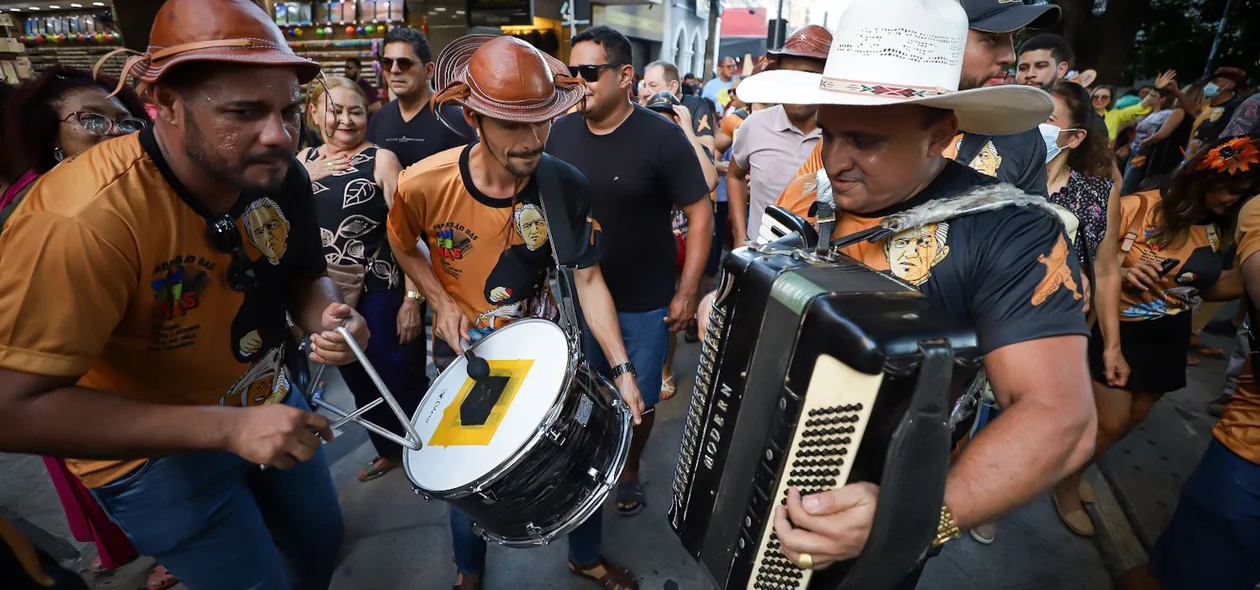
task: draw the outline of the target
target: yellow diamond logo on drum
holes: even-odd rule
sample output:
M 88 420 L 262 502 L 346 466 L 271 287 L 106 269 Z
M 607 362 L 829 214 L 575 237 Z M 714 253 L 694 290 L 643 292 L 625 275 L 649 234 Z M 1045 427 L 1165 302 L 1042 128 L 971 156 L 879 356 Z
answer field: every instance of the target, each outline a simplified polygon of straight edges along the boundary
M 479 383 L 468 377 L 456 397 L 443 413 L 442 419 L 427 444 L 433 446 L 488 446 L 507 413 L 515 396 L 533 364 L 534 360 L 488 360 L 490 371 L 489 376 Z

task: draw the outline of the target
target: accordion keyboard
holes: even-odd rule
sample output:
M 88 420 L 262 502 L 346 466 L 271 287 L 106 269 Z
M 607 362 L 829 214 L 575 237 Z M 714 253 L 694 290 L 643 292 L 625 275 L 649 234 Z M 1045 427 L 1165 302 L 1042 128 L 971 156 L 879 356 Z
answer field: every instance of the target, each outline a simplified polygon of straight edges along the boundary
M 789 487 L 797 487 L 803 496 L 843 486 L 848 479 L 884 376 L 859 373 L 831 356 L 818 356 L 810 383 L 795 416 L 783 416 L 789 424 L 794 423 L 798 426 L 790 431 L 790 440 L 771 441 L 789 449 L 786 459 L 774 462 L 772 453 L 767 452 L 760 469 L 780 474 L 774 496 L 778 505 L 785 506 Z M 752 590 L 800 590 L 808 587 L 812 571 L 799 568 L 781 552 L 779 540 L 773 529 L 775 507 L 767 507 L 765 524 L 755 555 L 748 588 Z
M 671 507 L 670 516 L 676 527 L 683 517 L 680 502 L 686 498 L 687 486 L 697 462 L 700 449 L 705 410 L 708 406 L 710 394 L 717 363 L 717 353 L 727 320 L 727 312 L 721 305 L 715 305 L 712 309 L 706 334 L 702 341 L 701 354 L 694 388 L 680 447 L 680 458 L 677 464 L 672 488 L 675 505 Z

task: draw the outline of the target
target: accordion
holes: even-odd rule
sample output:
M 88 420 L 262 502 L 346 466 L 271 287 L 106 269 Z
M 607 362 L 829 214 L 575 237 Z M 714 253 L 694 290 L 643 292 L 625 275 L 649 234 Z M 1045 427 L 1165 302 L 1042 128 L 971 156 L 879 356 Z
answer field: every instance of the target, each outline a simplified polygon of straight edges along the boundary
M 973 331 L 935 306 L 913 287 L 845 256 L 817 257 L 795 246 L 801 234 L 792 234 L 766 247 L 738 249 L 726 256 L 703 347 L 673 483 L 669 522 L 687 551 L 700 562 L 720 588 L 770 590 L 849 588 L 875 590 L 891 586 L 911 571 L 929 549 L 937 531 L 953 437 L 949 423 L 950 407 L 978 371 L 981 359 Z M 785 504 L 789 486 L 809 495 L 863 480 L 881 485 L 874 526 L 860 557 L 818 571 L 802 570 L 781 553 L 773 527 L 775 506 Z

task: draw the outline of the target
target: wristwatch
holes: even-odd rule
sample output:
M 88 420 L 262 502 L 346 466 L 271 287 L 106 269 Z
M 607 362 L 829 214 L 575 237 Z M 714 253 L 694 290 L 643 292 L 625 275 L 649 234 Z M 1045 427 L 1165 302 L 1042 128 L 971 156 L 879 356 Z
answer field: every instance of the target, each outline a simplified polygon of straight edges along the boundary
M 416 291 L 407 291 L 405 295 L 406 299 L 412 299 L 418 301 L 423 301 L 425 298 L 422 292 Z
M 626 362 L 612 368 L 612 375 L 614 379 L 618 378 L 627 373 L 637 376 L 636 370 L 631 362 Z
M 961 532 L 951 512 L 947 506 L 942 505 L 941 510 L 937 533 L 933 542 L 932 546 L 937 547 L 942 545 L 951 540 L 961 537 Z

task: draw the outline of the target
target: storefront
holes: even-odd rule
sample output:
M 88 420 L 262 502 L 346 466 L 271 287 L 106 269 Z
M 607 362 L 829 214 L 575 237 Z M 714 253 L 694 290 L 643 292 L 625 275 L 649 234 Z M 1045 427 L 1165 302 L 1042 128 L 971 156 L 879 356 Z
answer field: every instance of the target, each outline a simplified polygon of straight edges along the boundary
M 704 71 L 706 48 L 709 35 L 709 0 L 686 0 L 675 3 L 670 9 L 669 29 L 671 42 L 664 47 L 661 58 L 673 62 L 683 75 L 689 73 L 701 75 Z
M 24 2 L 0 2 L 0 10 L 4 18 L 0 20 L 0 31 L 5 34 L 0 40 L 0 74 L 8 84 L 15 84 L 34 76 L 55 64 L 89 70 L 107 53 L 123 47 L 123 38 L 114 10 L 113 1 L 82 1 L 78 2 L 30 1 Z M 123 60 L 119 59 L 107 65 L 102 71 L 107 75 L 116 76 L 120 74 Z
M 646 64 L 661 58 L 662 46 L 665 39 L 667 8 L 657 4 L 641 4 L 637 5 L 595 5 L 592 9 L 592 21 L 594 25 L 605 25 L 618 30 L 628 38 L 632 45 L 634 65 L 636 72 L 642 72 Z

